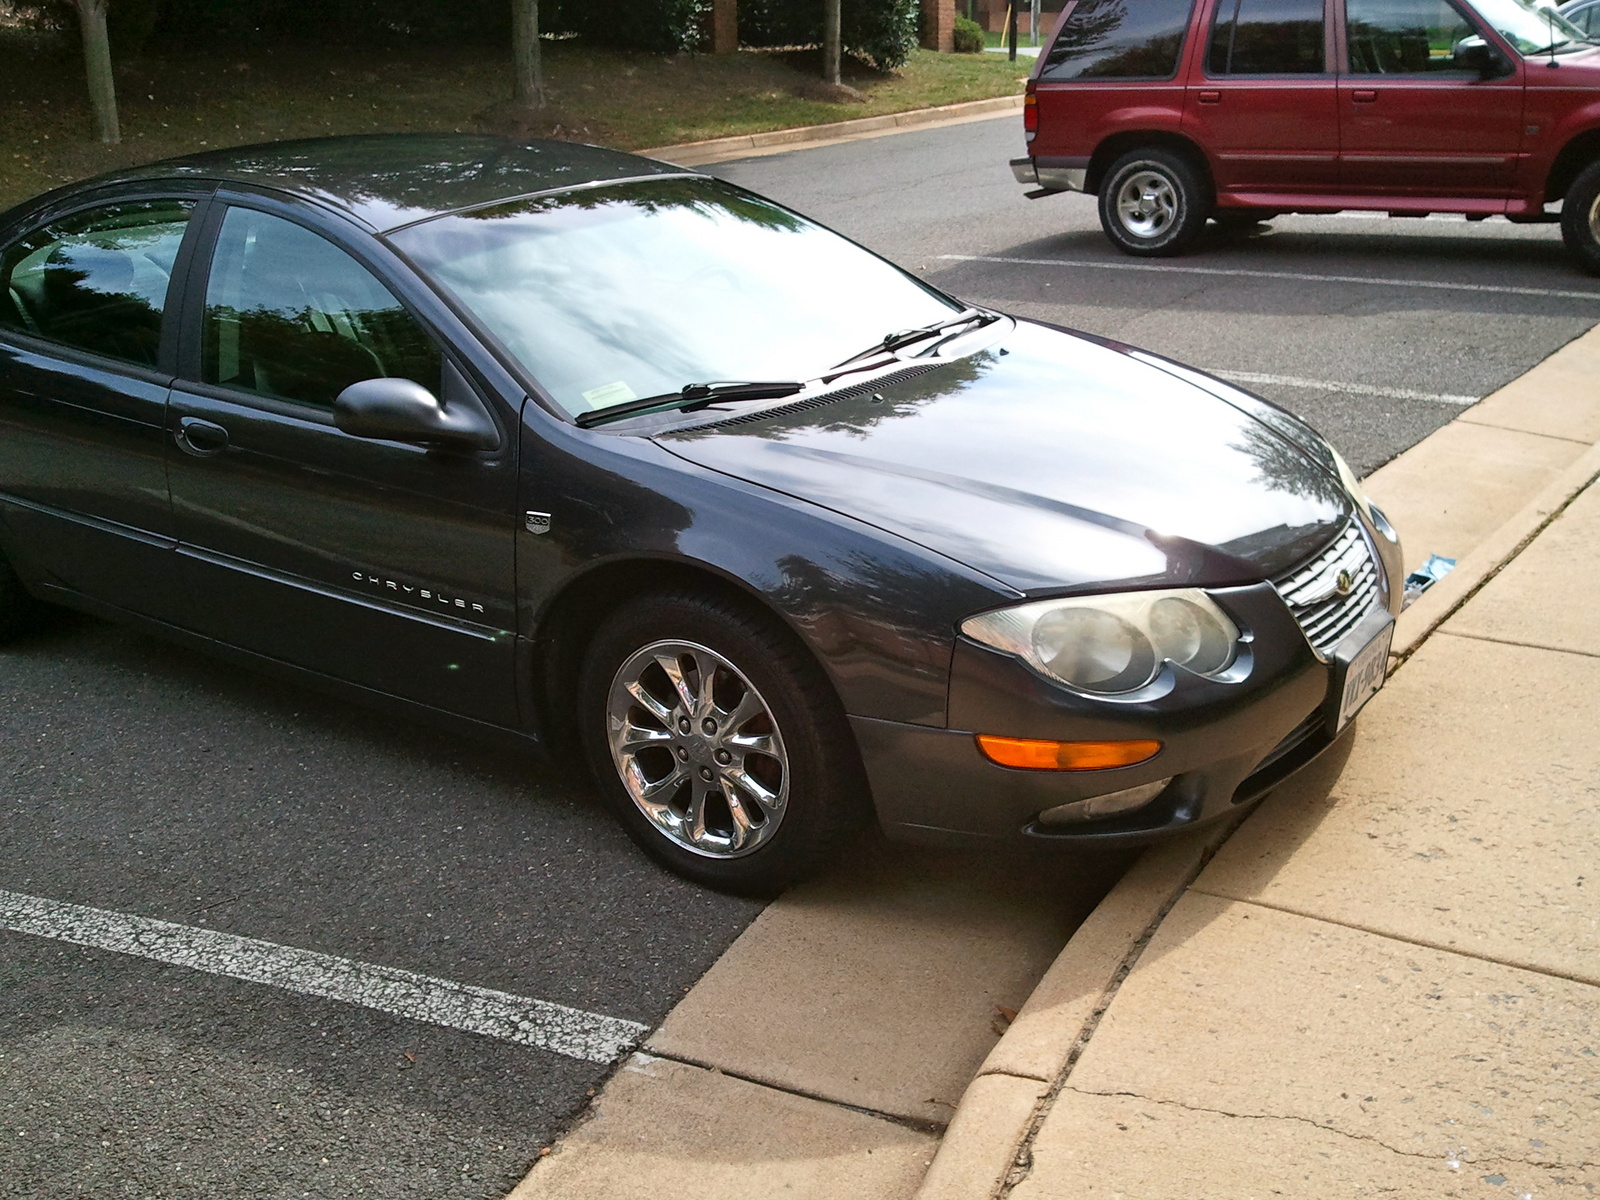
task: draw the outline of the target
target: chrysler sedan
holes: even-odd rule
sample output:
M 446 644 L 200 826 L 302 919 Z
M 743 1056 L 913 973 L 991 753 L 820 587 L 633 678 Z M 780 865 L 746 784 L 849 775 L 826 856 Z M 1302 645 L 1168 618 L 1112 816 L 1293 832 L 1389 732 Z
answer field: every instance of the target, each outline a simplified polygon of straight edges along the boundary
M 1334 450 L 1304 423 L 1238 388 L 1137 349 L 960 302 L 783 206 L 696 172 L 595 147 L 417 135 L 305 141 L 213 152 L 121 172 L 55 192 L 0 216 L 0 635 L 17 635 L 47 603 L 80 609 L 443 726 L 584 753 L 611 808 L 637 843 L 671 869 L 718 888 L 769 891 L 813 868 L 842 835 L 874 818 L 891 837 L 942 843 L 1139 843 L 1238 811 L 1330 746 L 1381 682 L 1401 591 L 1398 537 Z

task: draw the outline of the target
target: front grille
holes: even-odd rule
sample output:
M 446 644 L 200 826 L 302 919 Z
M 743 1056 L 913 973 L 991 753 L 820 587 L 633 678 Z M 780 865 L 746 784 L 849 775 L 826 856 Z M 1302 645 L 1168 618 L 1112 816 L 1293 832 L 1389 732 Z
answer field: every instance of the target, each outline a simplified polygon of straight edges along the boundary
M 1330 658 L 1336 645 L 1372 610 L 1380 597 L 1381 571 L 1364 530 L 1356 519 L 1350 521 L 1340 535 L 1324 551 L 1272 582 L 1289 607 L 1313 648 L 1323 660 Z M 1349 571 L 1351 587 L 1341 596 L 1338 585 L 1341 572 Z

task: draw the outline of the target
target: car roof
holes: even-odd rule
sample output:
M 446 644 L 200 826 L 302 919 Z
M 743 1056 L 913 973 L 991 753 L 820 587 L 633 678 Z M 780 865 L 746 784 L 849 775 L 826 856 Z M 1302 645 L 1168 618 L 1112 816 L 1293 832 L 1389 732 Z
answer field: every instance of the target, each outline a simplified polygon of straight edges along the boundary
M 683 168 L 600 147 L 557 141 L 521 141 L 491 136 L 421 133 L 343 136 L 251 145 L 189 155 L 116 172 L 93 181 L 94 185 L 167 179 L 199 179 L 269 188 L 330 204 L 379 232 L 446 213 L 552 190 L 635 178 L 685 173 Z

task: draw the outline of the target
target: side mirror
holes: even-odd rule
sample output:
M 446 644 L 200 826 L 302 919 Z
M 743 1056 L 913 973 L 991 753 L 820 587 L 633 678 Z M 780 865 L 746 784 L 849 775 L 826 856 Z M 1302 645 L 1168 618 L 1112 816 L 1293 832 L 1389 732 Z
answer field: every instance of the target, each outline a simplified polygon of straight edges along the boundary
M 1480 37 L 1469 37 L 1463 39 L 1454 47 L 1453 58 L 1460 69 L 1475 73 L 1482 82 L 1496 78 L 1506 73 L 1508 65 L 1496 49 Z
M 464 450 L 492 450 L 500 446 L 500 434 L 488 416 L 471 403 L 459 402 L 446 408 L 432 392 L 414 381 L 401 378 L 375 378 L 354 383 L 339 393 L 334 402 L 335 423 L 340 430 L 358 437 L 399 441 Z

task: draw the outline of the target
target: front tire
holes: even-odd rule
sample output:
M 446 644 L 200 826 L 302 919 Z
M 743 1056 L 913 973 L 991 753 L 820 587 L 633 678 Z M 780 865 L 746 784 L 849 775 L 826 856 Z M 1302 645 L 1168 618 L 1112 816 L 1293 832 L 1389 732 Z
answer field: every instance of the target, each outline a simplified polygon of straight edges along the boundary
M 1189 248 L 1203 229 L 1213 206 L 1210 191 L 1200 170 L 1186 156 L 1164 148 L 1152 147 L 1129 152 L 1112 163 L 1099 188 L 1098 205 L 1102 228 L 1113 245 L 1125 253 L 1137 256 L 1175 256 Z
M 1581 172 L 1569 187 L 1564 199 L 1561 221 L 1563 239 L 1568 250 L 1589 274 L 1600 274 L 1600 162 L 1595 162 Z
M 772 894 L 813 871 L 844 832 L 861 821 L 866 808 L 864 780 L 852 734 L 832 688 L 817 666 L 786 632 L 739 605 L 690 592 L 636 598 L 611 615 L 598 630 L 586 655 L 579 686 L 579 731 L 599 788 L 629 836 L 666 868 L 702 884 L 742 894 Z

